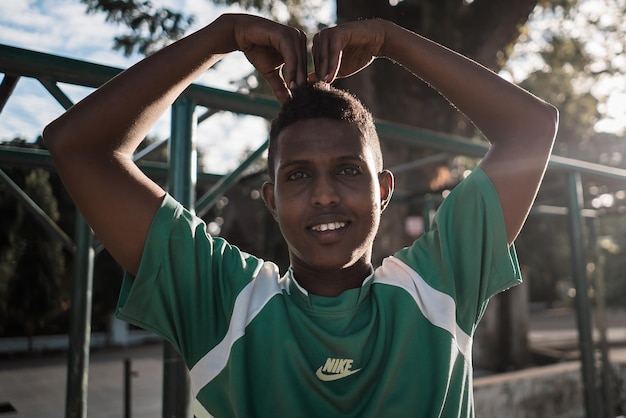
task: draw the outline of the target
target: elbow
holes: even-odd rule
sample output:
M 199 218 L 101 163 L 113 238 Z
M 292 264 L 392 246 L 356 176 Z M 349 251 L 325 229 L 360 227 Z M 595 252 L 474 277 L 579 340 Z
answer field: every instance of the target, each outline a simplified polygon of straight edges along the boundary
M 80 141 L 76 124 L 67 119 L 65 114 L 44 127 L 42 134 L 42 139 L 52 158 L 57 165 L 65 162 L 61 160 L 69 160 L 73 158 L 80 158 L 85 156 L 80 154 L 84 152 L 84 141 Z
M 538 125 L 539 129 L 540 129 L 539 136 L 541 138 L 551 147 L 552 147 L 558 131 L 559 119 L 559 113 L 558 109 L 554 106 L 548 103 L 544 103 Z
M 526 127 L 522 129 L 524 138 L 519 144 L 534 150 L 543 155 L 550 155 L 557 135 L 559 120 L 559 112 L 557 108 L 547 102 L 539 101 L 537 106 L 533 106 L 532 111 L 527 114 Z
M 46 146 L 48 150 L 54 158 L 55 155 L 58 154 L 57 150 L 62 146 L 61 142 L 62 135 L 58 119 L 44 127 L 42 134 L 42 139 Z

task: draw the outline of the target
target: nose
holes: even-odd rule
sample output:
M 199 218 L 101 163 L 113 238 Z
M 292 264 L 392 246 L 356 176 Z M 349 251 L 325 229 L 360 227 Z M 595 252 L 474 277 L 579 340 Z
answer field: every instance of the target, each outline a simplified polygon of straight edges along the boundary
M 340 197 L 336 185 L 331 176 L 324 175 L 320 176 L 317 176 L 312 183 L 311 204 L 315 206 L 322 206 L 322 207 L 335 205 L 339 203 Z

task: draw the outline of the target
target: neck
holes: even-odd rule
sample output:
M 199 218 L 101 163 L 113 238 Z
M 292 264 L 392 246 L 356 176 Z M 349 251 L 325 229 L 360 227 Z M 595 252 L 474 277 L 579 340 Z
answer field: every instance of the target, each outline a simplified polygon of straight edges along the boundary
M 299 285 L 311 294 L 322 296 L 331 297 L 337 296 L 347 290 L 360 287 L 365 279 L 370 275 L 372 267 L 371 264 L 359 264 L 341 269 L 325 270 L 314 270 L 307 266 L 300 266 L 292 265 L 293 273 Z

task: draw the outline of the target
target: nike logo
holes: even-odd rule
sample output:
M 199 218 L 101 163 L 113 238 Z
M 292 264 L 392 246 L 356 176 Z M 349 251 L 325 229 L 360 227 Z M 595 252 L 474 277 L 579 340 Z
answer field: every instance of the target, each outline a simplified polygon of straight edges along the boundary
M 342 359 L 328 358 L 325 364 L 316 370 L 316 376 L 322 381 L 335 381 L 344 378 L 360 371 L 362 369 L 351 370 L 353 362 L 353 359 Z

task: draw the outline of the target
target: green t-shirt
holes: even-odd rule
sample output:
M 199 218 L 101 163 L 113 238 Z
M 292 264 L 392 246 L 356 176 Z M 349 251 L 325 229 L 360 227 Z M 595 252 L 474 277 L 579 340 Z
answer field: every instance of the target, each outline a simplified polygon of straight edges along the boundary
M 502 210 L 495 189 L 483 171 L 477 168 L 466 180 L 456 187 L 437 211 L 431 231 L 383 262 L 359 287 L 332 298 L 310 295 L 298 285 L 291 271 L 281 276 L 276 265 L 242 252 L 220 238 L 209 237 L 202 222 L 167 195 L 153 220 L 137 277 L 125 275 L 118 307 L 118 317 L 162 336 L 177 348 L 189 368 L 195 398 L 193 411 L 197 417 L 408 417 L 473 417 L 471 344 L 475 328 L 491 296 L 521 281 L 513 247 L 508 247 Z

